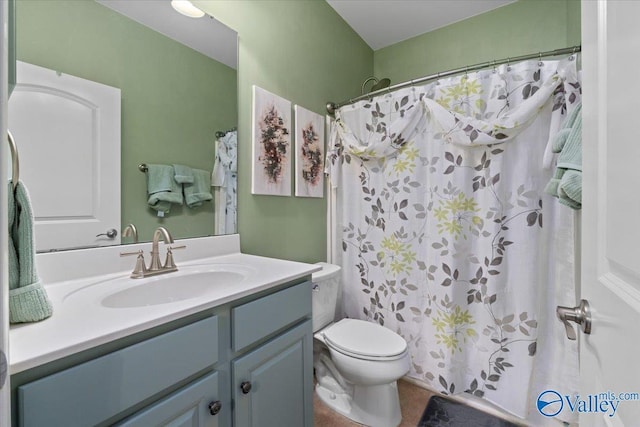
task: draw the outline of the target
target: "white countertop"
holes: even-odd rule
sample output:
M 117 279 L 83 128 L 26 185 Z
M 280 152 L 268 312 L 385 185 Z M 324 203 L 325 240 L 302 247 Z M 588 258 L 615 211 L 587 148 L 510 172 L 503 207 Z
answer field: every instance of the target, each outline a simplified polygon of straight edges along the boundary
M 123 250 L 149 249 L 150 244 L 133 245 L 67 253 L 43 254 L 37 265 L 43 271 L 40 276 L 59 280 L 54 282 L 48 281 L 45 287 L 53 304 L 53 315 L 44 321 L 27 324 L 12 325 L 10 331 L 10 373 L 14 374 L 135 333 L 215 307 L 305 276 L 320 270 L 321 266 L 243 254 L 239 252 L 238 235 L 176 241 L 176 245 L 186 243 L 188 248 L 182 253 L 174 252 L 176 263 L 181 270 L 197 269 L 203 266 L 241 268 L 245 278 L 232 286 L 213 286 L 206 294 L 169 303 L 129 308 L 115 308 L 102 306 L 101 301 L 104 297 L 127 287 L 143 285 L 148 279 L 121 279 L 128 277 L 135 262 L 134 258 L 127 258 L 128 269 L 123 271 L 118 253 Z M 68 266 L 69 257 L 72 261 L 82 260 L 82 265 L 68 274 L 69 280 L 60 280 L 65 274 L 59 270 Z M 78 277 L 78 270 L 87 270 L 100 264 L 100 275 Z M 118 267 L 118 271 L 107 273 L 104 266 L 110 257 Z M 177 272 L 155 277 L 169 277 Z

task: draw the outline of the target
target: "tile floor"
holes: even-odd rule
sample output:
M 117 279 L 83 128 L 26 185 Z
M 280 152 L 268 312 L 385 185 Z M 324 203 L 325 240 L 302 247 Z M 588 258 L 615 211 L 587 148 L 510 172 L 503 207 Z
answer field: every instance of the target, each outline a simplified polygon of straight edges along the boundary
M 420 419 L 429 399 L 434 394 L 429 391 L 403 380 L 399 380 L 398 385 L 402 416 L 402 421 L 399 427 L 415 427 Z M 339 414 L 333 411 L 324 405 L 314 393 L 314 427 L 361 427 L 361 425 L 353 422 Z

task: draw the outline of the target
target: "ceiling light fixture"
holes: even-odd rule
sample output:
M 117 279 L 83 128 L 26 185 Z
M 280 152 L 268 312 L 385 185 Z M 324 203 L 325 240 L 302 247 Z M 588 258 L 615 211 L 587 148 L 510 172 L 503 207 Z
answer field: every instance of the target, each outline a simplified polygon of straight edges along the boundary
M 204 16 L 205 14 L 204 12 L 195 6 L 188 0 L 171 0 L 171 4 L 174 9 L 178 12 L 186 16 L 194 18 L 199 18 Z

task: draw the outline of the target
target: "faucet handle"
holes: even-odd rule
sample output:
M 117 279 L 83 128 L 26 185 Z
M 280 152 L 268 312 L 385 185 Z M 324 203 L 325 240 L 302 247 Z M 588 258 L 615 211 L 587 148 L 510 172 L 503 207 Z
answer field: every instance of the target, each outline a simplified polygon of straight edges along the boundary
M 137 250 L 139 251 L 127 252 L 120 252 L 120 257 L 129 256 L 139 255 L 143 255 L 143 251 L 141 250 Z
M 131 252 L 121 252 L 120 257 L 137 255 L 136 264 L 131 274 L 131 278 L 142 278 L 146 274 L 147 270 L 145 263 L 144 256 L 144 252 L 142 250 Z
M 177 270 L 177 266 L 175 264 L 172 253 L 173 250 L 184 249 L 186 248 L 186 245 L 182 245 L 180 246 L 168 247 L 167 250 L 165 262 L 163 268 L 166 269 L 173 269 Z

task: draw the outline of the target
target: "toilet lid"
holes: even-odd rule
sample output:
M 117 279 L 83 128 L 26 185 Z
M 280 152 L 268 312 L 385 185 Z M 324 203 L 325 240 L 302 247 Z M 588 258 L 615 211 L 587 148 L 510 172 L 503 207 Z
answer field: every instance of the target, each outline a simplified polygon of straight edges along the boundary
M 353 319 L 343 319 L 325 330 L 324 335 L 326 342 L 338 350 L 342 350 L 352 354 L 370 357 L 382 357 L 395 356 L 403 353 L 407 347 L 406 341 L 400 336 L 394 332 L 380 325 L 361 320 Z

